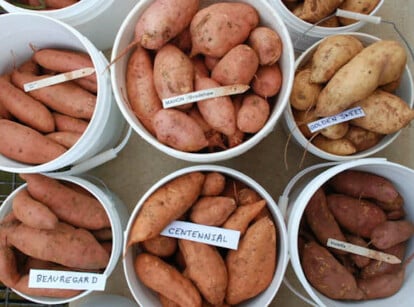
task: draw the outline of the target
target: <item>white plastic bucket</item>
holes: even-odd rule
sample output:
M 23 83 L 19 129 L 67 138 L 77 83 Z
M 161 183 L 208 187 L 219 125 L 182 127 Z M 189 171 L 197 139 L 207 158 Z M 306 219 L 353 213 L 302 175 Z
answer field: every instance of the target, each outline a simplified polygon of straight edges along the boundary
M 34 10 L 18 7 L 5 0 L 0 0 L 0 6 L 9 12 L 31 13 L 54 18 L 68 24 L 76 29 L 90 40 L 98 49 L 102 50 L 111 49 L 117 32 L 123 20 L 130 10 L 139 0 L 104 0 L 83 0 L 65 8 L 52 10 Z
M 406 218 L 411 221 L 414 221 L 414 207 L 412 204 L 414 200 L 414 190 L 411 183 L 414 181 L 414 171 L 406 167 L 386 160 L 381 158 L 368 158 L 355 160 L 341 163 L 329 162 L 315 165 L 303 170 L 290 180 L 279 200 L 279 206 L 287 221 L 288 232 L 289 252 L 291 264 L 295 273 L 301 284 L 311 299 L 303 297 L 309 304 L 316 306 L 346 306 L 350 305 L 383 307 L 394 306 L 412 306 L 411 291 L 414 285 L 414 265 L 407 265 L 405 280 L 402 288 L 394 295 L 388 298 L 372 300 L 345 302 L 346 301 L 333 300 L 323 295 L 310 285 L 306 278 L 300 262 L 298 248 L 298 239 L 300 223 L 306 207 L 310 199 L 316 191 L 331 178 L 345 170 L 358 170 L 372 173 L 386 178 L 392 182 L 405 201 Z M 414 239 L 410 239 L 407 248 L 406 255 L 410 255 L 414 253 Z M 291 287 L 289 281 L 285 282 Z M 291 288 L 297 293 L 295 289 Z
M 8 13 L 0 16 L 0 28 L 10 30 L 1 32 L 0 37 L 4 42 L 0 51 L 0 74 L 12 71 L 12 69 L 31 57 L 32 53 L 31 45 L 40 48 L 52 47 L 83 51 L 90 55 L 96 71 L 98 87 L 95 111 L 86 130 L 78 142 L 62 155 L 55 159 L 46 163 L 38 165 L 31 165 L 15 161 L 0 155 L 0 170 L 17 173 L 34 173 L 51 172 L 79 163 L 111 148 L 118 142 L 126 125 L 125 121 L 117 106 L 113 97 L 109 72 L 107 68 L 108 62 L 102 53 L 87 39 L 72 27 L 52 18 L 29 13 Z
M 109 277 L 115 268 L 121 255 L 123 244 L 123 232 L 128 221 L 129 214 L 127 209 L 123 202 L 101 182 L 97 181 L 95 177 L 89 177 L 85 174 L 84 177 L 70 176 L 54 176 L 55 179 L 75 184 L 83 188 L 93 195 L 103 206 L 107 214 L 110 221 L 112 232 L 112 250 L 109 261 L 107 266 L 102 274 L 107 278 Z M 76 296 L 69 298 L 58 298 L 31 296 L 27 295 L 13 289 L 17 293 L 25 299 L 36 303 L 48 305 L 65 304 L 74 301 L 87 295 L 93 292 L 92 290 L 86 290 Z M 0 221 L 12 210 L 12 203 L 14 198 L 19 191 L 26 188 L 28 184 L 24 183 L 16 189 L 5 199 L 0 208 Z
M 366 21 L 360 21 L 346 26 L 338 27 L 326 27 L 316 26 L 299 18 L 292 13 L 281 0 L 269 0 L 272 6 L 274 6 L 286 24 L 286 25 L 291 36 L 294 48 L 300 51 L 306 50 L 308 48 L 320 39 L 330 35 L 340 34 L 340 33 L 357 31 L 365 25 Z M 383 4 L 384 0 L 380 0 L 376 7 L 368 16 L 374 16 Z
M 128 222 L 124 237 L 127 238 L 136 217 L 146 199 L 157 189 L 178 176 L 198 171 L 205 172 L 218 172 L 229 178 L 232 178 L 243 183 L 248 187 L 256 191 L 267 203 L 267 207 L 271 212 L 276 229 L 277 235 L 277 267 L 272 282 L 266 290 L 257 296 L 237 306 L 245 307 L 250 306 L 268 306 L 276 294 L 280 286 L 287 268 L 288 261 L 287 244 L 287 236 L 286 227 L 283 217 L 277 205 L 272 198 L 258 183 L 248 176 L 233 169 L 221 166 L 211 165 L 199 165 L 185 168 L 176 171 L 163 178 L 156 183 L 141 197 L 132 213 Z M 157 295 L 140 282 L 134 270 L 134 260 L 139 250 L 132 247 L 127 249 L 126 244 L 127 239 L 124 239 L 123 260 L 124 271 L 129 288 L 134 298 L 141 307 L 162 307 Z
M 400 134 L 401 130 L 383 137 L 379 143 L 370 148 L 348 156 L 335 155 L 325 151 L 312 144 L 301 132 L 297 125 L 293 116 L 291 104 L 289 103 L 283 115 L 283 123 L 288 132 L 292 135 L 292 139 L 305 150 L 320 158 L 331 161 L 345 161 L 367 157 L 371 156 L 389 146 Z M 413 85 L 413 81 L 411 73 L 407 64 L 406 66 L 399 87 L 395 93 L 398 96 L 402 99 L 412 108 L 414 103 Z M 298 57 L 295 63 L 295 70 L 298 69 L 308 61 L 316 50 L 322 40 L 321 40 L 310 47 Z M 350 33 L 340 33 L 346 35 L 350 35 L 358 39 L 366 46 L 380 40 L 380 38 L 364 33 L 348 32 Z
M 282 86 L 274 102 L 274 106 L 266 125 L 252 137 L 243 143 L 235 147 L 220 152 L 208 153 L 193 153 L 185 152 L 174 149 L 159 142 L 152 134 L 147 131 L 137 118 L 131 108 L 129 103 L 126 98 L 125 94 L 126 85 L 125 81 L 127 64 L 130 53 L 126 54 L 114 63 L 111 68 L 111 73 L 112 85 L 115 98 L 122 113 L 135 132 L 136 132 L 146 141 L 159 150 L 173 157 L 188 161 L 194 162 L 207 163 L 229 159 L 240 155 L 252 148 L 273 131 L 274 127 L 281 116 L 288 102 L 289 97 L 293 82 L 294 72 L 294 53 L 289 34 L 285 25 L 274 8 L 269 5 L 267 1 L 243 0 L 235 1 L 230 2 L 242 2 L 249 3 L 258 10 L 260 18 L 262 24 L 270 27 L 276 30 L 280 36 L 283 44 L 282 54 L 279 63 L 283 76 Z M 135 24 L 143 12 L 150 4 L 153 0 L 141 0 L 133 9 L 122 24 L 115 40 L 112 52 L 112 59 L 114 59 L 133 41 Z M 199 7 L 204 7 L 215 1 L 202 0 Z

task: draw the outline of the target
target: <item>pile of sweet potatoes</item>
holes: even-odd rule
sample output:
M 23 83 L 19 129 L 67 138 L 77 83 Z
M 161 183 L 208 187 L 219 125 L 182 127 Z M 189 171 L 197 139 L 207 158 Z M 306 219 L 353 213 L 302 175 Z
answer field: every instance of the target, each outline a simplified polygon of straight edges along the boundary
M 35 50 L 31 58 L 11 71 L 0 76 L 0 138 L 2 142 L 0 153 L 4 156 L 19 162 L 34 165 L 43 164 L 55 159 L 64 153 L 76 143 L 85 131 L 94 112 L 96 103 L 97 87 L 96 74 L 26 92 L 24 90 L 25 84 L 61 73 L 70 72 L 82 68 L 93 67 L 92 59 L 84 52 L 51 48 L 42 49 Z
M 89 192 L 82 187 L 69 181 L 62 181 L 39 174 L 22 174 L 21 177 L 26 181 L 26 185 L 18 190 L 11 201 L 11 210 L 0 220 L 0 281 L 5 285 L 29 296 L 37 296 L 67 298 L 80 294 L 82 290 L 72 290 L 33 288 L 28 288 L 28 279 L 30 269 L 77 271 L 100 273 L 107 267 L 112 251 L 112 231 L 109 218 L 102 204 Z
M 349 25 L 357 22 L 357 20 L 341 17 L 334 16 L 327 18 L 334 13 L 336 9 L 340 9 L 357 13 L 365 14 L 369 14 L 376 8 L 380 1 L 381 0 L 306 0 L 282 0 L 286 7 L 295 15 L 299 18 L 305 21 L 313 24 L 317 23 L 318 26 L 327 27 L 340 27 Z
M 200 306 L 204 303 L 210 306 L 225 306 L 238 304 L 256 296 L 268 288 L 273 278 L 277 263 L 277 230 L 265 200 L 254 190 L 238 180 L 216 171 L 194 171 L 177 177 L 158 188 L 144 201 L 133 221 L 126 239 L 128 249 L 134 248 L 134 268 L 139 280 L 158 295 L 163 305 L 168 303 L 179 306 Z M 174 220 L 185 220 L 194 223 L 240 231 L 241 236 L 237 249 L 227 249 L 189 240 L 174 238 L 160 235 L 161 231 Z
M 414 117 L 414 112 L 406 102 L 395 94 L 401 80 L 406 65 L 407 57 L 405 49 L 400 43 L 390 40 L 379 40 L 365 47 L 357 37 L 349 35 L 333 35 L 322 40 L 308 60 L 297 69 L 290 98 L 293 116 L 301 133 L 317 147 L 329 153 L 342 156 L 355 154 L 371 148 L 380 142 L 383 137 L 394 133 L 407 126 Z M 308 124 L 317 120 L 332 116 L 356 107 L 360 107 L 366 116 L 352 119 L 326 127 L 314 132 L 310 132 Z
M 382 298 L 395 294 L 402 286 L 404 281 L 405 257 L 405 253 L 408 241 L 414 235 L 414 223 L 405 219 L 404 200 L 392 182 L 385 178 L 365 171 L 348 170 L 334 176 L 313 195 L 305 209 L 300 228 L 298 246 L 302 267 L 306 277 L 313 287 L 329 298 L 344 300 L 362 300 Z M 393 264 L 350 253 L 326 246 L 329 238 L 351 243 L 396 256 L 403 262 L 399 264 Z
M 146 130 L 156 137 L 162 143 L 180 151 L 205 153 L 221 151 L 237 146 L 262 129 L 272 112 L 272 98 L 278 94 L 282 83 L 282 74 L 278 62 L 282 52 L 282 42 L 276 30 L 260 25 L 260 16 L 254 7 L 246 3 L 230 2 L 215 3 L 201 8 L 201 1 L 166 0 L 157 0 L 152 2 L 136 22 L 134 39 L 130 46 L 135 46 L 128 61 L 126 76 L 126 87 L 127 97 L 132 110 Z M 201 90 L 236 84 L 250 85 L 250 90 L 243 94 L 206 99 L 170 108 L 163 108 L 161 100 Z

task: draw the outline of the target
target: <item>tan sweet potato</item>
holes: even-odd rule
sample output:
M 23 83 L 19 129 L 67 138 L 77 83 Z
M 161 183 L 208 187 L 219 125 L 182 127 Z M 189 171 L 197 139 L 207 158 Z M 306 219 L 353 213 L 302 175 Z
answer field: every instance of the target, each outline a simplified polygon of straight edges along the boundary
M 330 1 L 322 0 L 305 0 L 300 10 L 300 14 L 297 16 L 300 18 L 311 23 L 314 23 L 333 13 L 333 11 L 339 7 L 343 0 L 328 0 Z
M 155 237 L 171 222 L 175 219 L 179 218 L 183 213 L 189 209 L 199 196 L 201 191 L 205 176 L 202 172 L 193 172 L 181 176 L 174 179 L 159 188 L 146 199 L 134 221 L 128 239 L 127 237 L 128 246 Z
M 239 44 L 229 50 L 219 61 L 214 67 L 211 73 L 211 78 L 213 79 L 222 85 L 243 84 L 249 84 L 253 78 L 259 66 L 259 60 L 257 54 L 251 47 L 246 44 Z
M 312 64 L 310 80 L 313 83 L 327 83 L 338 70 L 364 48 L 363 44 L 355 37 L 348 35 L 333 35 L 325 38 L 318 46 L 312 57 Z
M 206 196 L 200 198 L 191 208 L 190 220 L 196 223 L 205 225 L 216 226 L 221 226 L 236 209 L 236 202 L 233 198 L 224 196 Z
M 54 212 L 59 219 L 76 226 L 91 229 L 98 229 L 110 226 L 110 222 L 107 214 L 102 204 L 94 197 L 80 193 L 63 184 L 59 180 L 40 174 L 20 174 L 20 177 L 26 181 L 29 194 L 35 199 L 46 205 L 50 210 Z
M 135 260 L 134 267 L 137 275 L 144 285 L 171 300 L 181 306 L 188 306 L 201 307 L 202 301 L 200 294 L 196 288 L 189 279 L 185 277 L 176 269 L 162 260 L 158 257 L 145 253 L 139 253 Z
M 374 246 L 380 249 L 386 249 L 405 241 L 409 239 L 414 233 L 414 224 L 407 220 L 400 220 L 398 221 L 385 221 L 373 229 L 370 236 L 371 242 Z
M 379 225 L 386 221 L 386 216 L 383 210 L 370 201 L 356 198 L 341 194 L 330 194 L 326 197 L 327 199 L 328 207 L 341 227 L 353 234 L 365 238 L 370 238 L 375 228 Z
M 192 20 L 190 26 L 191 35 L 193 44 L 191 54 L 193 56 L 200 53 L 215 57 L 220 58 L 232 48 L 246 40 L 251 32 L 259 23 L 259 16 L 255 8 L 248 4 L 236 2 L 222 2 L 218 3 L 214 3 L 198 11 Z
M 39 202 L 32 198 L 26 189 L 22 189 L 14 197 L 12 202 L 12 206 L 13 212 L 16 218 L 23 223 L 31 227 L 41 229 L 51 229 L 55 228 L 58 223 L 58 219 L 56 215 L 45 205 Z
M 304 111 L 300 111 L 295 109 L 292 109 L 292 114 L 295 120 L 297 127 L 303 135 L 303 136 L 307 138 L 311 138 L 314 134 L 310 130 L 307 124 L 312 122 L 318 119 L 313 109 L 308 110 Z
M 336 124 L 329 126 L 328 126 L 320 130 L 321 135 L 331 140 L 336 140 L 344 138 L 348 131 L 349 127 L 349 126 L 348 122 L 343 122 L 341 123 Z
M 277 257 L 277 248 L 276 243 L 277 239 L 275 226 L 271 219 L 264 217 L 250 226 L 240 241 L 238 249 L 229 251 L 225 259 L 229 277 L 226 295 L 226 302 L 231 305 L 237 304 L 257 295 L 266 289 L 272 281 L 276 267 Z
M 153 116 L 153 123 L 156 136 L 160 142 L 179 150 L 190 152 L 196 152 L 208 146 L 208 141 L 205 136 L 203 131 L 196 121 L 182 111 L 174 109 L 161 109 Z
M 346 138 L 342 138 L 334 140 L 329 139 L 321 135 L 318 135 L 312 140 L 313 144 L 322 150 L 323 150 L 329 153 L 337 155 L 351 155 L 355 153 L 357 151 L 353 143 L 347 139 Z
M 252 30 L 247 40 L 247 44 L 253 48 L 257 54 L 259 58 L 259 65 L 272 65 L 276 63 L 279 59 L 282 53 L 283 48 L 281 39 L 278 33 L 272 29 L 268 27 L 262 26 L 258 26 Z
M 316 83 L 312 83 L 310 80 L 311 74 L 312 73 L 310 68 L 301 70 L 296 73 L 293 84 L 292 91 L 290 95 L 290 102 L 291 106 L 297 110 L 305 111 L 309 110 L 315 105 L 318 97 L 322 89 L 322 86 Z
M 227 269 L 224 260 L 218 251 L 214 246 L 187 240 L 179 240 L 178 244 L 181 252 L 185 260 L 186 266 L 186 273 L 200 291 L 203 297 L 210 303 L 214 305 L 219 305 L 223 303 L 225 298 L 228 281 Z
M 376 133 L 367 130 L 353 125 L 349 125 L 349 128 L 345 136 L 346 139 L 350 140 L 357 150 L 359 152 L 370 148 L 374 146 L 379 143 L 383 136 L 383 135 Z
M 380 0 L 346 0 L 338 7 L 344 10 L 363 14 L 370 14 L 372 11 L 378 4 Z M 350 18 L 339 17 L 340 24 L 345 26 L 354 23 L 358 21 Z
M 306 243 L 304 247 L 302 261 L 301 263 L 306 277 L 313 287 L 314 287 L 323 294 L 332 299 L 337 299 L 360 300 L 363 296 L 363 292 L 358 288 L 357 283 L 353 275 L 325 248 L 317 243 L 313 241 L 312 242 Z
M 369 96 L 355 103 L 354 106 L 358 106 L 362 108 L 365 114 L 365 116 L 351 120 L 351 124 L 355 125 L 375 133 L 384 134 L 389 134 L 394 133 L 407 126 L 414 118 L 414 110 L 410 108 L 406 102 L 396 95 L 380 90 L 376 90 Z
M 140 45 L 147 49 L 159 49 L 170 40 L 175 37 L 186 28 L 190 25 L 191 20 L 199 8 L 199 0 L 176 0 L 172 1 L 166 0 L 158 0 L 151 3 L 151 4 L 142 14 L 135 27 L 135 41 Z

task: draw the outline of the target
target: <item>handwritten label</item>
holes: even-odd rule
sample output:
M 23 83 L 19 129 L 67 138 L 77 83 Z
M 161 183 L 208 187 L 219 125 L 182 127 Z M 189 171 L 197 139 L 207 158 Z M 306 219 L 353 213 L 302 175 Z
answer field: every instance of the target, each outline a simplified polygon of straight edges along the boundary
M 202 90 L 188 93 L 181 95 L 163 99 L 162 102 L 164 108 L 169 108 L 179 106 L 185 104 L 202 100 L 214 98 L 224 96 L 238 94 L 242 93 L 248 90 L 250 86 L 239 84 L 224 86 Z
M 188 222 L 178 221 L 172 221 L 161 233 L 162 235 L 176 238 L 181 239 L 185 239 L 207 244 L 222 247 L 236 250 L 237 249 L 240 236 L 240 232 L 238 231 L 216 227 L 197 224 Z
M 361 107 L 356 107 L 344 111 L 338 114 L 328 117 L 323 118 L 313 122 L 307 124 L 309 129 L 311 133 L 318 131 L 330 126 L 351 120 L 355 118 L 363 117 L 366 115 Z
M 29 275 L 29 288 L 39 288 L 60 289 L 83 290 L 91 290 L 104 291 L 106 282 L 106 276 L 101 274 L 85 272 L 64 271 L 52 270 L 41 270 L 31 269 Z

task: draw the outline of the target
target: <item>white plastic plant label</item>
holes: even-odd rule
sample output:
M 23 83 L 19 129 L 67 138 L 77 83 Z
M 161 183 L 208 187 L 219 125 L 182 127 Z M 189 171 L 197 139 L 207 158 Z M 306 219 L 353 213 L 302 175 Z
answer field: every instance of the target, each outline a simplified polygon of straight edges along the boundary
M 363 117 L 366 115 L 361 107 L 355 107 L 344 111 L 340 113 L 329 117 L 325 117 L 307 124 L 308 127 L 311 133 L 318 131 L 330 126 L 351 120 L 355 118 Z
M 172 221 L 161 233 L 161 235 L 181 239 L 185 239 L 207 244 L 236 250 L 237 249 L 240 236 L 240 232 L 238 231 L 217 227 L 202 225 L 194 223 L 181 221 Z
M 39 288 L 58 289 L 81 290 L 89 290 L 104 291 L 106 283 L 106 276 L 102 274 L 85 272 L 64 271 L 52 270 L 43 270 L 31 269 L 29 275 L 29 288 Z

